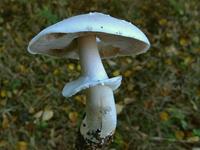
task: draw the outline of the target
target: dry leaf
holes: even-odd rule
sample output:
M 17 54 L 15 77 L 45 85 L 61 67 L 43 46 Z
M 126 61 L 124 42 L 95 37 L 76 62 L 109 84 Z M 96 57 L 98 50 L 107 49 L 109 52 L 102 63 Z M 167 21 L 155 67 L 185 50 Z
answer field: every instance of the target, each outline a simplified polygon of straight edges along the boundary
M 30 107 L 28 111 L 31 115 L 32 114 L 35 112 L 35 109 L 32 107 Z
M 53 111 L 51 110 L 45 110 L 43 113 L 42 117 L 42 121 L 46 121 L 50 120 L 53 116 Z
M 136 100 L 133 98 L 126 97 L 128 98 L 124 98 L 124 104 L 125 104 L 127 105 L 132 103 Z
M 42 116 L 43 112 L 42 110 L 38 112 L 33 116 L 38 119 L 39 118 Z
M 0 94 L 2 98 L 5 98 L 7 94 L 8 93 L 4 90 L 1 90 Z
M 8 144 L 7 141 L 3 140 L 0 140 L 0 148 L 3 147 L 4 147 Z
M 123 75 L 125 76 L 123 77 L 130 77 L 132 75 L 132 71 L 128 70 L 126 70 Z
M 55 69 L 53 72 L 53 76 L 54 74 L 55 76 L 60 74 L 60 70 L 59 69 Z
M 153 100 L 148 100 L 144 101 L 144 108 L 147 109 L 152 109 L 154 107 L 155 103 Z
M 119 70 L 115 70 L 112 74 L 114 75 L 112 76 L 116 76 L 120 75 L 120 71 Z
M 124 105 L 119 104 L 115 104 L 116 108 L 117 115 L 118 113 L 119 115 L 122 111 L 124 107 Z
M 17 144 L 17 150 L 28 150 L 28 143 L 24 141 L 19 141 Z
M 132 64 L 132 59 L 128 58 L 125 59 L 128 64 Z
M 21 63 L 18 67 L 19 71 L 22 73 L 27 73 L 28 71 L 26 67 L 23 65 Z
M 75 70 L 75 64 L 71 63 L 70 62 L 67 66 L 67 70 L 71 70 L 71 71 Z
M 7 100 L 5 98 L 4 100 L 0 99 L 0 105 L 5 106 L 7 104 Z
M 76 68 L 77 68 L 78 71 L 81 71 L 81 66 L 78 64 Z
M 170 59 L 165 59 L 165 63 L 168 65 L 172 65 L 172 60 Z
M 134 68 L 132 69 L 135 71 L 137 71 L 142 70 L 142 66 L 138 65 Z
M 188 44 L 188 40 L 187 39 L 182 37 L 179 42 L 181 46 L 187 46 Z
M 187 141 L 191 143 L 195 143 L 200 141 L 200 137 L 196 136 L 191 137 L 187 138 Z
M 69 118 L 72 123 L 76 123 L 77 122 L 78 114 L 77 112 L 70 112 L 68 116 L 69 116 Z
M 115 61 L 108 59 L 107 62 L 111 67 L 112 65 L 112 67 L 117 65 Z
M 2 115 L 3 119 L 2 124 L 2 128 L 7 129 L 5 128 L 9 128 L 10 124 L 9 126 L 9 121 L 7 115 L 5 114 Z
M 134 87 L 135 86 L 131 83 L 127 85 L 127 89 L 130 91 L 133 91 Z
M 163 111 L 163 112 L 160 113 L 160 120 L 163 121 L 168 121 L 169 119 L 169 114 L 168 113 Z
M 161 19 L 160 18 L 159 23 L 161 26 L 167 25 L 167 22 L 169 22 L 165 19 Z
M 183 139 L 185 135 L 183 131 L 176 131 L 175 134 L 176 139 L 181 140 Z
M 84 95 L 80 96 L 82 95 L 78 95 L 74 97 L 74 99 L 81 103 L 85 105 L 86 103 L 86 96 Z

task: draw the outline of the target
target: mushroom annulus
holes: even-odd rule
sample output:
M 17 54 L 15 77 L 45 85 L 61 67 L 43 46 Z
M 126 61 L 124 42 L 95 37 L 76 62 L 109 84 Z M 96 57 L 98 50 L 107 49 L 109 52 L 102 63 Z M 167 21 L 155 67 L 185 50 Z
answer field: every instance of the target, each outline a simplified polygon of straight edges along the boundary
M 68 18 L 44 29 L 29 42 L 28 51 L 33 54 L 43 54 L 47 55 L 80 60 L 81 70 L 81 76 L 76 80 L 66 84 L 62 92 L 63 96 L 70 97 L 82 90 L 86 90 L 86 114 L 81 124 L 79 131 L 85 145 L 92 145 L 95 147 L 101 147 L 107 144 L 111 140 L 116 128 L 117 119 L 114 96 L 113 91 L 119 87 L 121 83 L 122 77 L 120 76 L 109 78 L 102 63 L 101 58 L 106 59 L 119 56 L 137 55 L 145 52 L 149 49 L 150 45 L 149 41 L 143 32 L 129 22 L 100 13 L 94 12 L 95 13 L 84 14 Z

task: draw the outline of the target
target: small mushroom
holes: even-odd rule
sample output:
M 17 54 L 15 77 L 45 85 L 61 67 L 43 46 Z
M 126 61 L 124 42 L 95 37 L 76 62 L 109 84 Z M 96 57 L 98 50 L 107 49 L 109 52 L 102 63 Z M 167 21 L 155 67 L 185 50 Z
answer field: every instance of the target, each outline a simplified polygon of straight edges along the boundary
M 113 78 L 109 78 L 102 63 L 101 58 L 109 58 L 119 56 L 135 55 L 146 52 L 149 48 L 150 44 L 145 34 L 132 24 L 126 21 L 122 20 L 100 13 L 95 12 L 93 13 L 85 14 L 71 17 L 55 24 L 43 30 L 31 40 L 28 47 L 28 51 L 33 54 L 43 54 L 80 60 L 81 70 L 81 76 L 76 80 L 66 84 L 62 92 L 63 96 L 69 97 L 84 89 L 87 91 L 86 111 L 86 115 L 82 122 L 80 129 L 80 133 L 85 141 L 86 145 L 97 145 L 102 146 L 108 143 L 114 133 L 116 126 L 117 118 L 113 91 L 117 89 L 120 86 L 122 77 L 118 76 Z

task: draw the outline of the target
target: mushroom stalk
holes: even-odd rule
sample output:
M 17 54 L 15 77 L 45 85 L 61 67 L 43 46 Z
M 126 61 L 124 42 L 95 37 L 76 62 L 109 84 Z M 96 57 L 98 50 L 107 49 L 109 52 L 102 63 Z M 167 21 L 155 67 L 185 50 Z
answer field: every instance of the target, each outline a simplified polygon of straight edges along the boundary
M 100 57 L 96 42 L 96 36 L 94 35 L 89 35 L 91 36 L 87 36 L 79 37 L 78 39 L 79 49 L 80 65 L 81 63 L 82 74 L 83 76 L 87 76 L 93 80 L 96 80 L 107 79 L 108 77 L 105 70 Z
M 86 144 L 91 145 L 102 146 L 108 143 L 110 140 L 115 130 L 116 126 L 116 121 L 117 119 L 116 114 L 115 103 L 112 89 L 110 87 L 103 85 L 96 85 L 98 86 L 91 87 L 87 89 L 86 113 L 86 115 L 83 121 L 80 128 L 80 132 L 83 137 Z M 81 64 L 82 70 L 82 74 L 83 76 L 87 76 L 93 80 L 98 80 L 107 79 L 108 77 L 101 61 L 101 60 L 97 47 L 96 41 L 96 37 L 94 36 L 86 36 L 78 39 L 79 45 L 80 62 Z

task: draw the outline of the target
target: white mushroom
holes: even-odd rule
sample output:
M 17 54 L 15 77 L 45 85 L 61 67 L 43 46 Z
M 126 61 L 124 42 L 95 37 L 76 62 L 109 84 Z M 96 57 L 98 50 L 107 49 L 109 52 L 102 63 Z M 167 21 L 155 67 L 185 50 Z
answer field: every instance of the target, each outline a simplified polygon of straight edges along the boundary
M 75 59 L 80 59 L 81 69 L 82 69 L 81 76 L 76 80 L 66 84 L 62 93 L 65 97 L 69 97 L 86 88 L 87 95 L 86 110 L 86 115 L 80 127 L 80 132 L 86 144 L 90 145 L 91 144 L 101 146 L 107 143 L 114 133 L 116 126 L 116 112 L 113 91 L 119 87 L 121 83 L 121 76 L 109 78 L 102 63 L 101 58 L 107 58 L 119 56 L 135 55 L 146 52 L 150 46 L 150 44 L 146 36 L 135 26 L 129 22 L 111 17 L 111 16 L 100 13 L 90 13 L 69 18 L 55 24 L 47 28 L 42 31 L 29 42 L 28 51 L 33 54 L 45 54 L 53 56 L 63 57 Z

